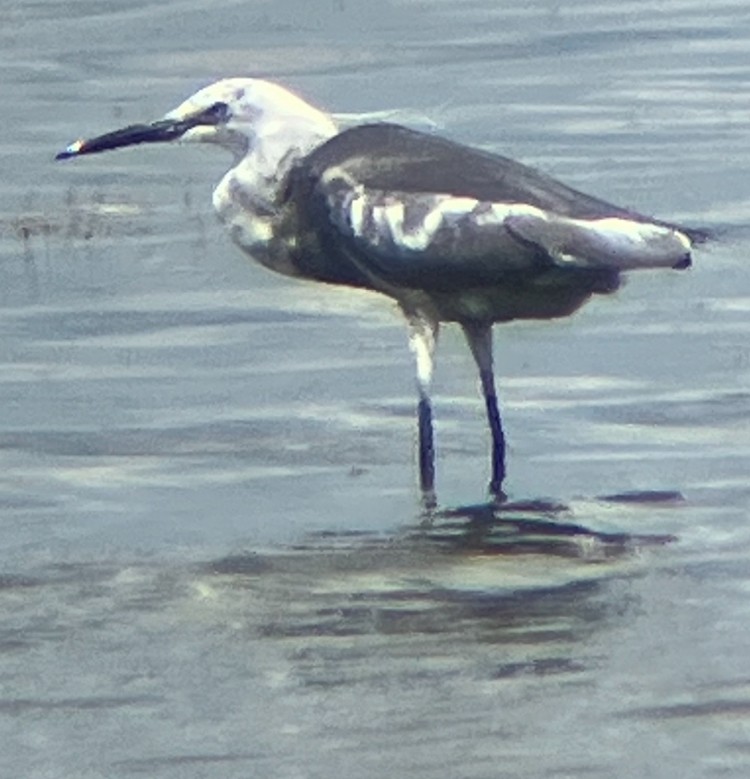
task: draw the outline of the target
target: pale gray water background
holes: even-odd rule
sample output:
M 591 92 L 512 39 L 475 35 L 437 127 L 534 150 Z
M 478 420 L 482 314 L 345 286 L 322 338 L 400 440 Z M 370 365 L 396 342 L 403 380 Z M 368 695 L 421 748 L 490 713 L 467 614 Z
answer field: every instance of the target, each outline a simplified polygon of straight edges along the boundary
M 2 777 L 746 777 L 750 775 L 750 488 L 750 266 L 750 16 L 745 2 L 452 2 L 137 2 L 18 0 L 2 8 L 0 176 L 0 771 Z M 55 165 L 52 155 L 74 138 L 157 117 L 210 80 L 226 75 L 273 76 L 317 104 L 344 113 L 392 108 L 437 122 L 441 133 L 522 159 L 593 193 L 660 216 L 724 229 L 721 240 L 697 251 L 692 271 L 635 275 L 616 297 L 597 299 L 570 320 L 497 328 L 496 362 L 511 449 L 509 496 L 528 505 L 498 517 L 466 510 L 421 527 L 413 467 L 413 370 L 401 323 L 388 300 L 291 282 L 255 267 L 237 252 L 212 217 L 209 194 L 228 163 L 219 150 L 154 146 Z M 444 332 L 435 386 L 441 506 L 480 504 L 488 474 L 487 437 L 473 366 L 459 334 Z

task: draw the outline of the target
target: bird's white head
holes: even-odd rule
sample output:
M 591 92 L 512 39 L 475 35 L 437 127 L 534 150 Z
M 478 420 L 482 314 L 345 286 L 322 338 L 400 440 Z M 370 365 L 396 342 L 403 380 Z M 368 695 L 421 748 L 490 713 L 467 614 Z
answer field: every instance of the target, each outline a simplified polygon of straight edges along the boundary
M 330 116 L 318 110 L 279 85 L 259 79 L 245 78 L 227 78 L 214 83 L 197 92 L 159 120 L 146 124 L 137 124 L 87 140 L 77 140 L 57 156 L 58 160 L 138 144 L 170 141 L 215 143 L 231 151 L 237 159 L 255 150 L 263 157 L 264 153 L 289 149 L 303 154 L 338 132 Z
M 190 97 L 164 118 L 181 122 L 208 112 L 218 116 L 220 121 L 196 124 L 183 134 L 181 141 L 215 143 L 230 150 L 237 156 L 243 156 L 250 150 L 265 143 L 272 138 L 292 146 L 309 138 L 311 144 L 315 145 L 335 134 L 337 130 L 331 118 L 279 85 L 264 80 L 247 78 L 229 78 L 211 84 Z

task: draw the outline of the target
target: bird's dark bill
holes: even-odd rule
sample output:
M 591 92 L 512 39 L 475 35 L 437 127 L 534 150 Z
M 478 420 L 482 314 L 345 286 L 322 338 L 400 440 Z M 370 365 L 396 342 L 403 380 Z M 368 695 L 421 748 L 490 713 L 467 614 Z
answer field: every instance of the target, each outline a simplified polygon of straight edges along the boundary
M 136 124 L 87 140 L 78 140 L 56 155 L 56 160 L 65 159 L 85 154 L 96 153 L 127 146 L 144 143 L 165 142 L 171 141 L 181 136 L 191 125 L 183 121 L 167 119 L 147 124 Z
M 178 138 L 192 128 L 201 125 L 216 126 L 226 122 L 229 117 L 229 110 L 227 104 L 219 102 L 183 118 L 168 118 L 145 124 L 135 124 L 88 140 L 80 139 L 71 144 L 64 150 L 56 155 L 57 160 L 66 159 L 82 155 L 106 151 L 122 147 L 145 143 L 169 142 Z

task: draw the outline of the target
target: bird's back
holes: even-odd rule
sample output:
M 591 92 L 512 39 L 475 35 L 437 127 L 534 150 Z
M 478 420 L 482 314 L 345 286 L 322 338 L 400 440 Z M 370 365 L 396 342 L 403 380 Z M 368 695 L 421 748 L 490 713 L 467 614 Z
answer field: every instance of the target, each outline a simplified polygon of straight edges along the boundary
M 399 298 L 402 290 L 420 291 L 439 301 L 445 318 L 467 318 L 447 303 L 459 293 L 483 294 L 482 290 L 495 290 L 484 306 L 484 317 L 495 320 L 568 314 L 593 293 L 616 289 L 620 271 L 634 267 L 681 266 L 689 262 L 687 232 L 580 192 L 513 160 L 392 124 L 360 125 L 334 136 L 297 163 L 288 176 L 283 196 L 287 231 L 299 237 L 293 259 L 301 276 L 332 282 L 379 289 Z M 561 306 L 553 305 L 558 294 Z
M 524 203 L 560 215 L 581 219 L 617 217 L 652 223 L 650 218 L 578 191 L 532 168 L 505 157 L 397 125 L 384 123 L 353 127 L 337 135 L 313 151 L 304 161 L 304 167 L 314 176 L 320 177 L 335 168 L 345 172 L 365 188 L 384 191 L 402 191 L 416 193 L 442 193 L 489 202 Z

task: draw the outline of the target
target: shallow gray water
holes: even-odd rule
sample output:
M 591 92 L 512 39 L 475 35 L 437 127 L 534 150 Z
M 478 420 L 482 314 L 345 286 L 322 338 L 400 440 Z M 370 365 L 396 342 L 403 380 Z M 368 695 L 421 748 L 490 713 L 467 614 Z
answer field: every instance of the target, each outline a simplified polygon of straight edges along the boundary
M 11 777 L 661 777 L 750 775 L 750 663 L 748 657 L 750 394 L 750 279 L 746 257 L 750 242 L 750 31 L 745 2 L 525 3 L 224 2 L 220 14 L 208 2 L 19 2 L 3 11 L 0 223 L 0 775 Z M 568 321 L 498 327 L 496 357 L 510 448 L 509 507 L 495 514 L 481 503 L 488 472 L 486 432 L 471 360 L 457 332 L 445 331 L 436 380 L 441 513 L 431 525 L 421 523 L 413 468 L 413 371 L 401 323 L 389 302 L 367 295 L 294 283 L 254 267 L 234 249 L 210 213 L 210 191 L 227 164 L 218 150 L 139 148 L 60 165 L 51 157 L 74 138 L 159 116 L 199 87 L 223 75 L 268 75 L 339 113 L 394 109 L 414 121 L 435 121 L 441 133 L 522 159 L 597 195 L 667 218 L 717 229 L 720 239 L 698 251 L 691 272 L 634 275 L 618 296 L 598 299 Z

